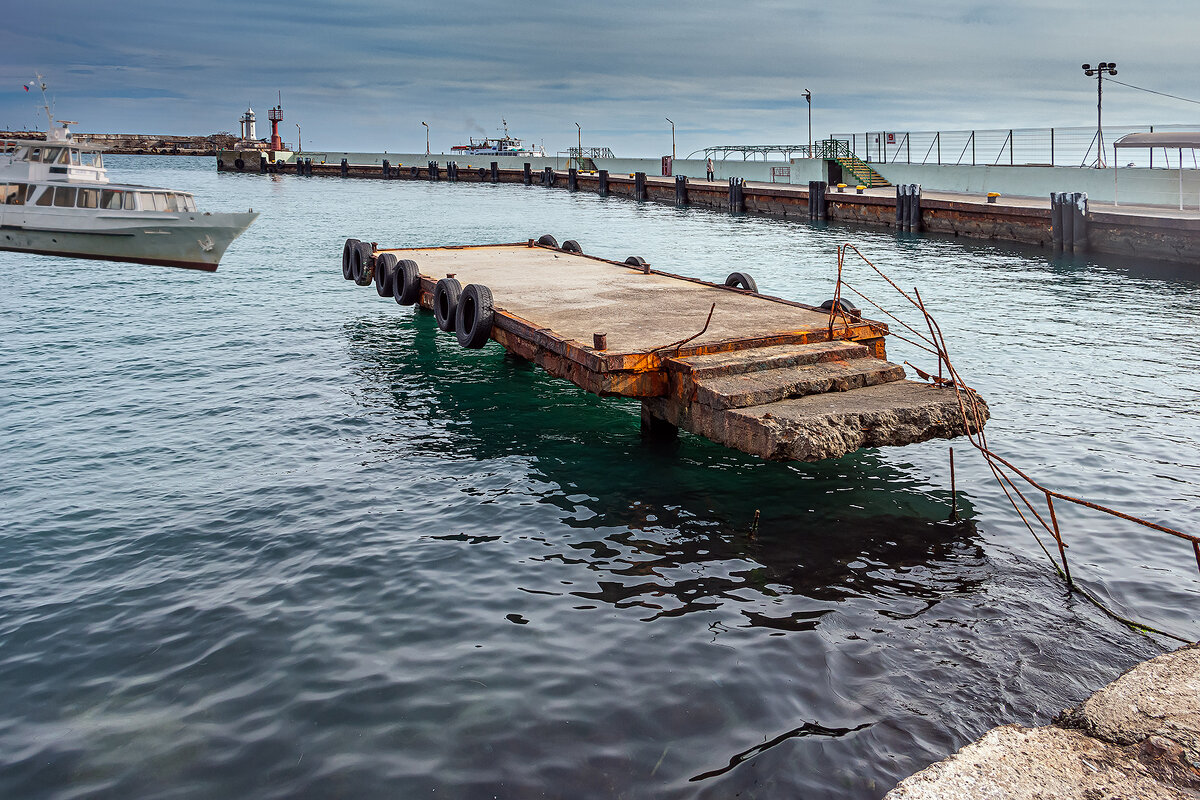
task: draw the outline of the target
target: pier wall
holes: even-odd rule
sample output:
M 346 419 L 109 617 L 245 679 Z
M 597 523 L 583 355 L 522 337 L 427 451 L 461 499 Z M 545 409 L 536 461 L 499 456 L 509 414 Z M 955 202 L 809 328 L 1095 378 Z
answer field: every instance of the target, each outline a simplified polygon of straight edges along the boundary
M 922 194 L 918 230 L 966 237 L 1052 246 L 1051 213 L 1049 206 L 1018 201 L 989 203 L 982 196 Z M 1137 209 L 1132 211 L 1110 207 L 1089 210 L 1085 248 L 1093 251 L 1200 264 L 1200 217 Z M 803 220 L 810 220 L 808 185 L 746 182 L 741 188 L 741 204 L 731 209 L 728 181 L 688 180 L 685 205 Z M 857 193 L 849 188 L 842 192 L 831 186 L 826 195 L 825 221 L 859 223 L 897 228 L 895 193 Z M 644 183 L 645 200 L 676 205 L 675 178 L 648 173 Z M 402 154 L 390 166 L 391 180 L 430 180 L 428 161 L 406 163 Z M 637 181 L 629 172 L 609 172 L 608 195 L 637 198 Z M 458 181 L 474 183 L 492 183 L 490 164 L 460 163 Z M 296 164 L 284 162 L 261 166 L 255 153 L 245 153 L 243 171 L 295 174 Z M 345 178 L 384 179 L 382 164 L 347 162 Z M 575 191 L 598 194 L 601 185 L 598 173 L 578 173 Z M 313 176 L 341 177 L 341 158 L 321 163 L 313 159 Z M 499 167 L 495 178 L 498 183 L 524 183 L 524 169 Z M 541 188 L 544 169 L 553 159 L 531 159 L 532 187 Z M 564 169 L 553 170 L 553 188 L 568 190 L 569 176 Z M 219 170 L 234 171 L 231 153 L 222 150 Z M 447 180 L 444 162 L 439 168 L 439 181 Z

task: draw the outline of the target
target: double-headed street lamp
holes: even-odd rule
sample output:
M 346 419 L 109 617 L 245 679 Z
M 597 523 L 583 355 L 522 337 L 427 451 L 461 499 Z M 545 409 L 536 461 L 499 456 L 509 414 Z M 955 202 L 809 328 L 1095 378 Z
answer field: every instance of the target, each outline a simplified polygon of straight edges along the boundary
M 675 133 L 675 125 L 671 119 L 663 117 L 671 124 L 672 138 L 672 163 L 675 159 L 676 152 Z
M 1098 152 L 1096 166 L 1100 168 L 1104 168 L 1104 145 L 1102 135 L 1102 84 L 1104 75 L 1117 75 L 1116 62 L 1100 62 L 1095 68 L 1086 63 L 1082 65 L 1083 73 L 1089 77 L 1096 77 L 1098 89 L 1097 116 L 1097 148 Z
M 297 138 L 297 152 L 302 152 L 301 126 L 297 123 L 296 125 L 298 133 Z
M 426 155 L 428 156 L 430 154 L 429 131 L 429 127 L 426 122 L 422 121 L 421 124 L 426 128 L 427 144 Z
M 582 156 L 581 133 L 581 127 L 579 123 L 575 122 L 577 129 L 577 138 L 576 169 L 582 169 Z

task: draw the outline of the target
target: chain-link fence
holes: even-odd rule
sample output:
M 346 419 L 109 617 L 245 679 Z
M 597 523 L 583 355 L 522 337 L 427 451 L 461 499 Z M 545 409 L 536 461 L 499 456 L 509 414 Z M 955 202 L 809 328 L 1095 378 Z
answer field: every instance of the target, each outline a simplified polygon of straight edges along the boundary
M 1200 125 L 1173 124 L 1167 125 L 1113 127 L 1103 128 L 1102 147 L 1098 147 L 1097 128 L 1078 127 L 928 131 L 874 131 L 832 134 L 831 139 L 848 142 L 850 151 L 866 162 L 953 165 L 1029 165 L 1052 166 L 1113 166 L 1113 142 L 1130 133 L 1189 131 L 1200 131 Z M 1178 149 L 1121 149 L 1119 165 L 1152 168 L 1200 168 L 1195 152 L 1184 150 L 1181 157 Z

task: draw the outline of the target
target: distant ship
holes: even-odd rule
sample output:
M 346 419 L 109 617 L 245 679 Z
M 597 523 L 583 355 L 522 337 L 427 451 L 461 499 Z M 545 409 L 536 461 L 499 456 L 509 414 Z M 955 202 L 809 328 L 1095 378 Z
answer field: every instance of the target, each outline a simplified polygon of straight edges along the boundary
M 545 157 L 545 150 L 536 146 L 524 146 L 522 140 L 509 135 L 506 120 L 502 119 L 503 129 L 503 135 L 497 138 L 469 139 L 469 144 L 455 146 L 451 147 L 451 153 L 457 155 L 484 155 L 530 157 Z

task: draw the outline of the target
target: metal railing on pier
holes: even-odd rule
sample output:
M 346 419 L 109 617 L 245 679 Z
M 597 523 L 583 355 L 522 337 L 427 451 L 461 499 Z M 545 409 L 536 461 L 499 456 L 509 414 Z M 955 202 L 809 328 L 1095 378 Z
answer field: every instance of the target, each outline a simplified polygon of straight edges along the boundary
M 1200 123 L 1138 126 L 1105 126 L 1099 138 L 1095 127 L 1020 128 L 935 131 L 871 131 L 833 134 L 828 138 L 844 142 L 849 150 L 868 163 L 889 164 L 894 163 L 961 166 L 968 165 L 1112 167 L 1112 142 L 1129 133 L 1187 131 L 1200 131 Z M 1180 169 L 1180 155 L 1175 151 L 1158 149 L 1134 152 L 1122 150 L 1120 167 Z M 1182 168 L 1200 168 L 1194 154 L 1184 153 Z

